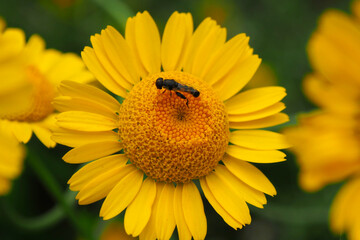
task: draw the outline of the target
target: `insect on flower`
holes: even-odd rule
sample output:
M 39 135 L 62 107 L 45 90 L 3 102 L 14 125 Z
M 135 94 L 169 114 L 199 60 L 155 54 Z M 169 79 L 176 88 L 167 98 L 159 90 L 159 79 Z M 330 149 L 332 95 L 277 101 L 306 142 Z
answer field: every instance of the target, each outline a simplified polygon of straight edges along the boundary
M 189 100 L 181 93 L 177 91 L 180 91 L 189 93 L 192 95 L 196 98 L 197 97 L 200 95 L 200 92 L 197 90 L 193 88 L 179 83 L 172 79 L 168 79 L 158 78 L 155 83 L 157 88 L 160 89 L 164 88 L 165 89 L 164 93 L 167 90 L 171 91 L 172 89 L 176 94 L 176 95 L 183 99 L 185 99 L 187 100 L 186 104 L 188 107 L 188 104 Z

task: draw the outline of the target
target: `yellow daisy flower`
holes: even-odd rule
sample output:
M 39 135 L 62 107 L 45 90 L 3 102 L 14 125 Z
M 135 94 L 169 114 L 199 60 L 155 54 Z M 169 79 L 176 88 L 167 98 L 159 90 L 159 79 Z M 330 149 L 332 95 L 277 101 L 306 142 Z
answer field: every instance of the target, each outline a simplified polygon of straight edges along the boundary
M 10 191 L 11 187 L 11 181 L 15 178 L 21 173 L 23 165 L 23 161 L 25 153 L 24 148 L 16 139 L 3 129 L 0 129 L 0 196 L 6 194 Z
M 45 49 L 45 44 L 42 38 L 37 35 L 32 35 L 26 44 L 24 32 L 20 29 L 12 28 L 5 29 L 3 22 L 0 26 L 0 126 L 6 129 L 11 129 L 13 134 L 20 142 L 27 143 L 30 139 L 33 132 L 43 144 L 49 147 L 55 147 L 55 142 L 50 138 L 51 134 L 50 129 L 54 124 L 54 109 L 51 103 L 56 94 L 56 86 L 63 80 L 72 80 L 80 82 L 87 82 L 93 78 L 92 74 L 88 72 L 80 58 L 74 54 L 70 53 L 63 54 L 58 51 L 51 49 Z
M 339 192 L 333 203 L 330 216 L 330 225 L 333 231 L 339 234 L 347 232 L 350 240 L 360 240 L 360 183 L 359 179 L 360 169 L 360 123 L 359 119 L 360 109 L 360 23 L 360 1 L 354 1 L 353 10 L 355 17 L 351 17 L 340 11 L 330 10 L 324 13 L 320 19 L 318 27 L 311 38 L 308 45 L 308 52 L 311 63 L 315 71 L 304 79 L 304 92 L 314 103 L 320 107 L 318 111 L 299 117 L 299 125 L 286 130 L 285 134 L 293 145 L 293 150 L 296 155 L 300 168 L 300 174 L 299 181 L 302 188 L 308 191 L 315 191 L 330 183 L 341 181 L 347 178 L 352 177 Z
M 331 10 L 324 13 L 319 22 L 319 26 L 309 41 L 308 50 L 309 57 L 315 72 L 305 78 L 303 83 L 305 94 L 322 110 L 300 117 L 299 126 L 286 130 L 286 134 L 294 146 L 293 150 L 296 154 L 300 167 L 300 185 L 306 190 L 312 191 L 317 190 L 327 184 L 339 181 L 355 173 L 360 171 L 360 153 L 359 124 L 358 115 L 360 111 L 360 106 L 358 100 L 360 96 L 360 74 L 359 70 L 360 56 L 360 40 L 359 23 L 340 11 Z
M 124 223 L 127 234 L 145 239 L 169 239 L 177 226 L 180 239 L 204 239 L 207 231 L 207 224 L 200 192 L 195 182 L 200 181 L 201 189 L 212 206 L 231 227 L 238 229 L 251 222 L 247 203 L 262 208 L 266 201 L 264 193 L 272 196 L 276 194 L 275 188 L 267 178 L 249 162 L 262 163 L 280 162 L 285 160 L 285 154 L 277 150 L 288 146 L 282 135 L 269 131 L 255 129 L 273 126 L 288 121 L 287 115 L 279 112 L 286 108 L 280 101 L 286 94 L 283 87 L 267 87 L 250 90 L 237 94 L 251 78 L 260 64 L 260 60 L 248 44 L 249 38 L 244 34 L 239 34 L 226 42 L 226 30 L 217 25 L 214 20 L 206 18 L 193 33 L 193 23 L 191 14 L 174 12 L 168 20 L 161 40 L 157 26 L 147 11 L 128 19 L 124 37 L 111 26 L 91 37 L 92 47 L 85 47 L 82 56 L 86 65 L 94 75 L 109 91 L 123 99 L 121 104 L 113 97 L 95 87 L 68 81 L 62 82 L 59 88 L 60 95 L 53 103 L 61 112 L 56 119 L 59 127 L 54 133 L 53 138 L 58 143 L 73 147 L 63 158 L 67 163 L 81 163 L 90 162 L 73 175 L 69 181 L 71 191 L 78 191 L 79 204 L 89 204 L 105 198 L 99 215 L 106 220 L 114 217 L 126 209 Z

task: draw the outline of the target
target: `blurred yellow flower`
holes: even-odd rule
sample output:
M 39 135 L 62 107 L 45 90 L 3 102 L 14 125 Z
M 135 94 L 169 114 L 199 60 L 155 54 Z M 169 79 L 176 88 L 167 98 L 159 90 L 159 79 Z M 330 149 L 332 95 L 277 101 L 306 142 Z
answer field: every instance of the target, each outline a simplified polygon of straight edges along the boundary
M 57 85 L 63 80 L 72 80 L 80 82 L 86 82 L 94 78 L 86 69 L 80 58 L 74 54 L 70 53 L 63 54 L 58 51 L 51 49 L 45 49 L 45 44 L 42 38 L 37 35 L 32 35 L 26 44 L 24 32 L 20 29 L 12 28 L 5 29 L 3 23 L 0 23 L 0 65 L 0 126 L 4 128 L 12 130 L 13 135 L 21 142 L 26 143 L 30 140 L 33 132 L 43 144 L 49 147 L 54 147 L 55 143 L 50 137 L 51 134 L 50 129 L 54 124 L 54 110 L 51 103 L 53 99 L 57 94 L 56 89 Z
M 107 227 L 106 227 L 104 231 L 101 235 L 100 240 L 134 240 L 137 239 L 126 234 L 123 223 L 118 221 L 110 223 Z
M 193 33 L 192 15 L 174 12 L 166 24 L 161 42 L 159 31 L 152 17 L 146 11 L 128 19 L 124 37 L 111 26 L 91 37 L 92 47 L 85 47 L 82 56 L 86 65 L 98 80 L 113 94 L 125 98 L 121 104 L 111 96 L 95 87 L 64 80 L 59 89 L 61 95 L 54 100 L 55 107 L 61 112 L 57 118 L 58 128 L 52 137 L 58 143 L 73 147 L 63 158 L 67 163 L 81 163 L 90 162 L 73 175 L 69 182 L 71 190 L 78 191 L 79 204 L 89 204 L 105 198 L 99 214 L 106 220 L 114 217 L 126 209 L 124 221 L 125 230 L 128 234 L 141 239 L 170 239 L 176 226 L 181 239 L 204 239 L 207 231 L 207 224 L 201 195 L 195 182 L 199 182 L 205 196 L 213 207 L 230 226 L 237 229 L 252 222 L 247 203 L 260 208 L 267 202 L 264 193 L 272 196 L 276 194 L 275 188 L 265 176 L 249 162 L 264 163 L 280 162 L 285 160 L 285 154 L 277 150 L 288 147 L 282 134 L 256 129 L 277 125 L 287 121 L 287 115 L 280 112 L 286 107 L 279 101 L 286 96 L 284 87 L 264 87 L 238 93 L 252 77 L 261 61 L 248 44 L 249 38 L 244 34 L 240 34 L 226 42 L 226 31 L 209 18 L 205 19 Z
M 245 89 L 248 89 L 262 87 L 268 86 L 277 85 L 277 78 L 272 68 L 267 64 L 263 62 L 258 69 L 251 80 L 245 87 Z
M 24 147 L 11 135 L 4 129 L 0 129 L 0 196 L 8 193 L 11 188 L 11 181 L 19 175 L 23 167 L 24 151 Z
M 317 30 L 313 34 L 308 45 L 308 53 L 310 61 L 315 71 L 304 79 L 304 92 L 314 103 L 320 107 L 318 111 L 308 114 L 299 117 L 299 126 L 288 129 L 285 132 L 289 140 L 294 146 L 293 150 L 296 154 L 300 169 L 299 181 L 302 188 L 308 191 L 315 191 L 330 183 L 338 182 L 349 177 L 359 176 L 360 170 L 360 122 L 359 118 L 360 110 L 360 24 L 359 19 L 353 18 L 338 10 L 329 10 L 321 16 Z M 334 203 L 330 221 L 332 229 L 338 233 L 348 232 L 351 240 L 360 240 L 360 202 L 359 196 L 360 186 L 358 180 L 351 180 L 339 193 Z M 360 1 L 354 1 L 353 10 L 359 12 Z

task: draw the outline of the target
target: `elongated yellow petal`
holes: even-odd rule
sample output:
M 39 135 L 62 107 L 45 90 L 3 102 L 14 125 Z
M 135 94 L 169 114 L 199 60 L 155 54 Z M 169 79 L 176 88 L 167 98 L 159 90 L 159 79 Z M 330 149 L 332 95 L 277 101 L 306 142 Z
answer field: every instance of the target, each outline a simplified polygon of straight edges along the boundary
M 120 151 L 122 149 L 122 145 L 117 141 L 106 141 L 104 142 L 100 142 L 90 143 L 73 149 L 68 152 L 63 156 L 63 160 L 66 162 L 71 163 L 82 163 L 94 160 Z
M 229 75 L 220 81 L 219 81 L 212 86 L 218 94 L 221 100 L 224 101 L 230 98 L 239 92 L 250 80 L 255 73 L 261 63 L 261 59 L 256 55 L 250 55 L 250 56 L 236 64 L 233 71 L 230 71 Z
M 139 192 L 135 198 L 131 203 L 126 210 L 124 220 L 124 226 L 127 234 L 135 237 L 139 236 L 144 229 L 148 222 L 152 213 L 152 209 L 153 205 L 156 195 L 156 185 L 155 181 L 148 177 L 143 183 Z
M 76 111 L 69 111 L 61 113 L 57 116 L 57 124 L 61 127 L 74 130 L 83 131 L 105 131 L 115 129 L 117 126 L 115 120 L 98 114 L 86 112 Z
M 52 132 L 49 129 L 38 124 L 32 124 L 32 129 L 37 137 L 46 147 L 51 148 L 55 147 L 56 143 L 56 142 L 51 139 Z
M 94 49 L 93 49 L 89 47 L 85 47 L 83 51 L 81 53 L 82 58 L 84 62 L 87 67 L 94 75 L 97 80 L 110 91 L 120 96 L 125 98 L 127 94 L 127 93 L 126 89 L 119 85 L 106 70 L 102 65 L 96 55 Z
M 202 200 L 199 192 L 196 186 L 193 182 L 191 182 L 183 185 L 182 194 L 182 204 L 186 223 L 194 239 L 195 240 L 205 239 L 207 231 L 207 223 L 206 219 Z
M 205 178 L 201 178 L 200 181 L 201 186 L 205 196 L 209 202 L 215 210 L 223 219 L 227 224 L 236 230 L 237 229 L 241 229 L 243 226 L 243 224 L 238 221 L 227 212 L 216 199 L 209 188 L 207 183 L 206 182 Z
M 156 182 L 156 195 L 153 206 L 151 216 L 148 222 L 148 223 L 144 229 L 141 233 L 139 237 L 140 240 L 155 239 L 157 239 L 156 230 L 156 220 L 157 208 L 160 207 L 160 208 L 163 206 L 159 206 L 159 199 L 162 191 L 165 185 L 165 183 L 160 182 Z
M 174 195 L 174 217 L 175 215 L 176 225 L 178 230 L 179 240 L 190 240 L 192 239 L 192 235 L 188 227 L 185 219 L 182 201 L 183 197 L 183 184 L 177 184 Z
M 156 220 L 155 218 L 156 226 L 155 224 L 156 231 L 156 235 L 158 239 L 170 239 L 171 236 L 175 228 L 175 224 L 174 207 L 173 203 L 175 188 L 172 182 L 168 184 L 165 184 L 163 189 L 160 194 L 158 202 L 158 206 L 155 211 L 156 211 Z
M 193 31 L 193 22 L 191 14 L 187 13 L 188 14 L 182 13 L 174 12 L 170 17 L 165 27 L 162 39 L 161 50 L 161 58 L 163 69 L 166 71 L 181 70 L 183 60 L 188 43 L 190 38 Z
M 112 111 L 114 110 L 108 108 L 108 107 L 90 99 L 82 98 L 65 96 L 62 96 L 55 98 L 53 102 L 53 106 L 59 111 L 61 112 L 70 111 L 80 111 L 93 113 L 106 116 L 106 117 L 115 119 L 116 121 L 117 117 L 116 112 Z
M 140 76 L 137 68 L 135 64 L 135 57 L 129 46 L 125 40 L 122 36 L 116 29 L 111 26 L 107 26 L 106 30 L 102 30 L 101 34 L 102 40 L 104 44 L 104 48 L 108 56 L 110 61 L 114 66 L 115 68 L 124 79 L 132 85 L 136 83 L 140 80 Z
M 244 199 L 238 196 L 234 190 L 225 185 L 221 184 L 221 180 L 215 170 L 212 174 L 207 175 L 205 179 L 210 191 L 218 202 L 225 210 L 229 214 L 238 222 L 243 225 L 251 223 L 251 219 L 248 207 Z
M 68 184 L 70 184 L 70 189 L 73 191 L 79 191 L 88 183 L 96 177 L 100 175 L 105 172 L 107 172 L 115 168 L 125 166 L 125 165 L 129 159 L 123 154 L 116 154 L 114 155 L 108 156 L 97 160 L 87 164 L 79 170 L 68 180 Z
M 225 154 L 224 158 L 222 160 L 229 171 L 233 173 L 234 175 L 245 183 L 254 188 L 260 191 L 272 196 L 276 195 L 276 191 L 273 185 L 272 184 L 263 173 L 254 166 L 251 164 L 241 160 L 237 159 Z
M 211 57 L 204 68 L 202 72 L 201 77 L 207 81 L 208 83 L 212 85 L 218 81 L 227 74 L 229 73 L 230 69 L 234 66 L 241 56 L 245 49 L 248 43 L 249 39 L 245 34 L 238 34 L 227 42 L 215 53 Z
M 69 131 L 63 130 L 56 130 L 58 131 L 54 132 L 51 138 L 56 142 L 73 148 L 92 143 L 110 141 L 116 141 L 120 138 L 119 137 L 117 133 L 112 131 L 98 132 L 87 132 L 68 130 Z
M 11 127 L 11 129 L 14 135 L 18 140 L 20 142 L 27 143 L 30 139 L 32 135 L 32 129 L 30 124 L 26 122 L 18 122 L 14 121 L 10 123 Z
M 156 73 L 160 71 L 161 64 L 160 49 L 160 35 L 157 27 L 153 19 L 147 11 L 142 12 L 144 13 L 138 13 L 135 17 L 128 20 L 126 27 L 126 40 L 132 49 L 135 54 L 137 54 L 138 65 L 143 67 L 148 75 L 149 74 Z
M 229 188 L 233 190 L 233 192 L 243 199 L 248 203 L 259 208 L 263 208 L 263 205 L 267 202 L 264 194 L 261 192 L 251 187 L 242 181 L 230 172 L 225 166 L 221 165 L 220 165 L 216 167 L 216 173 L 221 181 L 222 182 L 218 184 L 223 184 Z
M 196 76 L 200 76 L 204 67 L 213 53 L 217 51 L 225 42 L 226 38 L 226 30 L 217 25 L 215 21 L 207 17 L 198 27 L 191 38 L 189 45 L 185 54 L 184 71 L 188 72 Z
M 275 126 L 286 122 L 290 120 L 287 114 L 283 113 L 279 113 L 274 115 L 267 117 L 255 120 L 242 122 L 229 122 L 229 127 L 233 129 L 252 129 L 265 128 Z
M 236 115 L 228 114 L 229 122 L 243 122 L 255 120 L 260 119 L 274 115 L 280 112 L 284 109 L 285 109 L 285 104 L 281 102 L 278 102 L 268 107 L 257 111 L 244 114 L 234 114 Z
M 241 130 L 239 131 L 234 131 L 230 133 L 230 137 L 229 142 L 239 146 L 252 149 L 265 150 L 278 149 L 282 149 L 290 147 L 290 144 L 286 140 L 285 136 L 281 134 L 269 131 L 263 130 Z
M 23 31 L 21 29 L 7 28 L 0 36 L 0 61 L 3 61 L 8 58 L 12 56 L 14 56 L 20 53 L 20 52 L 23 48 L 25 44 L 25 35 Z
M 127 90 L 131 90 L 132 86 L 132 84 L 123 77 L 119 71 L 118 71 L 114 62 L 112 62 L 112 59 L 109 59 L 108 53 L 106 50 L 106 46 L 105 48 L 106 41 L 104 41 L 104 31 L 103 29 L 101 35 L 97 34 L 93 36 L 91 36 L 91 43 L 92 43 L 95 54 L 100 63 L 108 74 L 112 77 L 118 85 Z M 111 50 L 114 51 L 114 49 Z
M 100 212 L 100 216 L 105 220 L 109 219 L 114 217 L 123 211 L 134 199 L 138 193 L 142 185 L 143 181 L 143 172 L 142 172 L 133 166 L 133 171 L 125 176 L 113 189 L 108 195 L 102 205 Z
M 234 145 L 229 145 L 226 151 L 228 154 L 238 159 L 240 159 L 246 161 L 260 163 L 269 163 L 285 161 L 285 156 L 286 156 L 283 152 L 276 150 L 253 150 L 241 147 Z
M 106 172 L 102 172 L 98 175 L 93 178 L 86 184 L 85 184 L 75 198 L 79 200 L 79 204 L 83 205 L 92 203 L 102 199 L 108 195 L 114 188 L 118 183 L 124 179 L 130 174 L 135 171 L 136 171 L 132 165 L 121 166 L 115 166 L 107 171 Z
M 257 111 L 263 109 L 272 105 L 278 102 L 286 96 L 285 88 L 280 87 L 262 87 L 264 88 L 259 88 L 248 90 L 237 95 L 225 102 L 225 106 L 226 106 L 229 114 L 243 114 Z
M 58 89 L 61 94 L 66 96 L 90 99 L 97 102 L 102 105 L 106 106 L 114 111 L 118 111 L 120 107 L 120 103 L 110 95 L 101 90 L 100 89 L 93 86 L 76 82 L 70 81 L 62 81 Z

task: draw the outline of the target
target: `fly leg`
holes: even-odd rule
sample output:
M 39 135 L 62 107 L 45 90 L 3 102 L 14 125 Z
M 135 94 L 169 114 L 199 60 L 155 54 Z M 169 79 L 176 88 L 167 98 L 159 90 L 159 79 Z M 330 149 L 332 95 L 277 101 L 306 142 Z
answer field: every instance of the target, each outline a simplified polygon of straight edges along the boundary
M 178 96 L 183 99 L 186 99 L 187 100 L 186 104 L 188 108 L 188 102 L 189 102 L 187 98 L 181 93 L 179 92 L 175 92 L 177 96 Z

